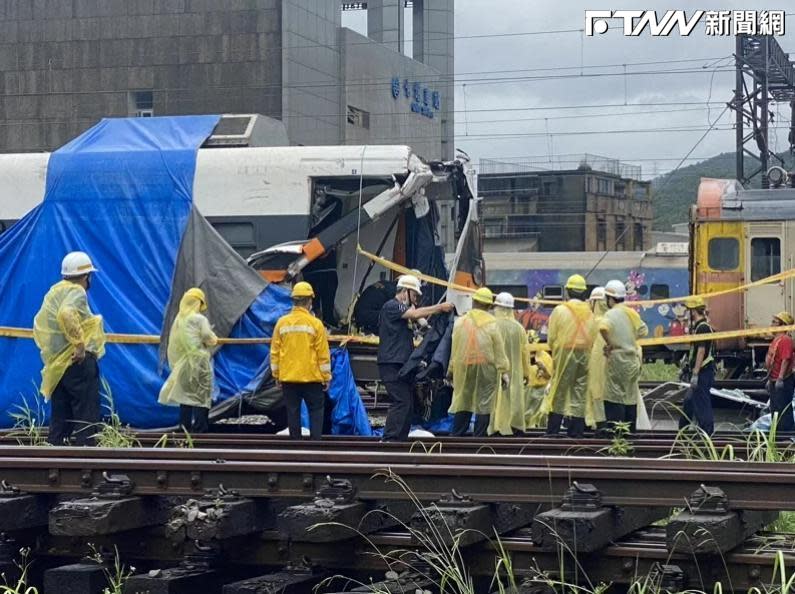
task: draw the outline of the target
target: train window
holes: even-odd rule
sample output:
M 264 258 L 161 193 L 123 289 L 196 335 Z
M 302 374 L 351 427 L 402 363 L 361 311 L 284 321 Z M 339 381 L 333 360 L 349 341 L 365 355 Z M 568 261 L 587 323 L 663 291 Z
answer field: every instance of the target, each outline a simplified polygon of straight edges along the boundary
M 772 275 L 777 274 L 781 271 L 780 239 L 776 238 L 753 238 L 751 241 L 751 281 L 754 282 Z
M 662 299 L 666 299 L 670 297 L 670 292 L 668 284 L 652 284 L 651 286 L 650 299 L 653 300 Z
M 542 298 L 547 299 L 563 299 L 563 287 L 560 285 L 545 285 L 542 290 Z
M 710 239 L 708 246 L 708 264 L 710 269 L 721 271 L 727 271 L 736 269 L 739 265 L 739 242 L 736 238 L 726 237 L 717 237 Z
M 254 227 L 252 223 L 248 222 L 217 222 L 212 225 L 218 233 L 223 237 L 225 241 L 243 257 L 247 257 L 255 252 L 257 247 L 255 237 Z
M 641 296 L 646 295 L 649 289 L 648 285 L 644 284 L 643 284 L 636 288 L 636 293 Z

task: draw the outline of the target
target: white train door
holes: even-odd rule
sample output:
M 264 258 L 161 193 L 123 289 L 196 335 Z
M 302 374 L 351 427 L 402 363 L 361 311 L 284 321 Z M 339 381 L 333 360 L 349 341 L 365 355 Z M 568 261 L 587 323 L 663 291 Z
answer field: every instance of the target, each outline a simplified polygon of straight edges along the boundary
M 782 272 L 782 249 L 784 245 L 783 228 L 781 223 L 757 222 L 749 222 L 747 228 L 747 242 L 748 256 L 746 260 L 746 282 L 754 282 Z M 783 281 L 749 289 L 746 293 L 746 324 L 750 327 L 764 327 L 770 324 L 773 315 L 787 308 L 785 285 Z

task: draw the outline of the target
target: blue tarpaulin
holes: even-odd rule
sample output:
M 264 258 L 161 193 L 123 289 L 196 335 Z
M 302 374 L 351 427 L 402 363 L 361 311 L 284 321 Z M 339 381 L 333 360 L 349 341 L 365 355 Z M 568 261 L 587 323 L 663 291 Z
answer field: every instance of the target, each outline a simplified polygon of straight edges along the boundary
M 193 186 L 197 151 L 219 121 L 219 116 L 186 116 L 182 117 L 114 119 L 104 120 L 50 156 L 44 201 L 0 237 L 0 325 L 29 328 L 48 288 L 60 279 L 60 262 L 65 254 L 76 249 L 89 253 L 99 271 L 94 277 L 87 297 L 93 311 L 103 316 L 107 333 L 160 334 L 171 295 L 177 257 L 193 204 Z M 99 370 L 110 387 L 116 409 L 123 421 L 137 427 L 155 427 L 176 424 L 177 409 L 158 405 L 157 396 L 167 372 L 159 363 L 157 345 L 109 345 Z M 10 414 L 23 397 L 30 403 L 40 383 L 41 359 L 32 340 L 0 338 L 0 410 L 0 427 L 11 424 Z M 268 349 L 264 345 L 224 347 L 215 357 L 216 375 L 221 400 L 243 390 L 267 359 Z M 256 296 L 228 334 L 234 337 L 269 336 L 276 319 L 289 308 L 289 298 L 285 290 L 269 285 Z M 234 265 L 246 267 L 241 258 Z
M 333 435 L 353 435 L 372 436 L 373 432 L 362 400 L 357 388 L 351 367 L 348 351 L 343 348 L 332 348 L 331 353 L 332 378 L 328 391 L 329 398 L 333 407 L 331 419 Z M 302 426 L 308 428 L 309 424 L 308 411 L 303 401 L 301 406 L 302 420 Z

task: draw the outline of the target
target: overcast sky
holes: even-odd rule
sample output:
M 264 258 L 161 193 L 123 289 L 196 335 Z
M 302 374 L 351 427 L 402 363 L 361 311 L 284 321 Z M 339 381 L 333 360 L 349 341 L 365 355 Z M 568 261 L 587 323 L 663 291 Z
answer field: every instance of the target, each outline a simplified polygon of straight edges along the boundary
M 648 30 L 639 37 L 624 37 L 619 20 L 611 20 L 608 33 L 586 38 L 582 32 L 527 34 L 539 32 L 583 28 L 585 9 L 646 9 L 664 12 L 671 9 L 738 10 L 788 10 L 786 36 L 777 38 L 785 51 L 795 53 L 795 2 L 791 0 L 703 0 L 696 5 L 690 2 L 615 0 L 605 3 L 592 0 L 456 0 L 456 145 L 477 159 L 530 157 L 532 161 L 566 160 L 573 154 L 593 153 L 642 165 L 644 179 L 671 169 L 687 154 L 732 97 L 734 37 L 707 37 L 702 22 L 690 36 L 650 37 Z M 727 111 L 692 154 L 691 159 L 734 150 L 733 113 Z M 366 32 L 365 13 L 343 13 L 343 25 Z M 787 148 L 787 129 L 772 130 L 770 139 L 780 151 Z M 790 107 L 784 103 L 777 108 L 780 113 L 779 127 L 789 126 Z M 625 106 L 625 104 L 688 103 L 684 105 Z M 691 72 L 640 74 L 632 72 L 686 70 Z M 573 108 L 582 105 L 607 105 L 611 107 Z M 683 131 L 664 131 L 660 128 L 689 128 Z

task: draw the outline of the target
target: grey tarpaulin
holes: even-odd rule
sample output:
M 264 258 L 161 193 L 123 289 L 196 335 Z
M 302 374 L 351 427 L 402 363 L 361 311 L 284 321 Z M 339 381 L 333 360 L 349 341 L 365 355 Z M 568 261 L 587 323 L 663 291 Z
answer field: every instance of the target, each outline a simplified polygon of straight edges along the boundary
M 207 297 L 209 309 L 207 313 L 215 333 L 220 337 L 227 337 L 235 324 L 268 284 L 255 270 L 247 266 L 242 257 L 234 251 L 194 206 L 191 211 L 178 253 L 171 294 L 161 332 L 160 359 L 165 360 L 170 329 L 179 307 L 180 300 L 186 290 L 195 286 L 201 288 Z

